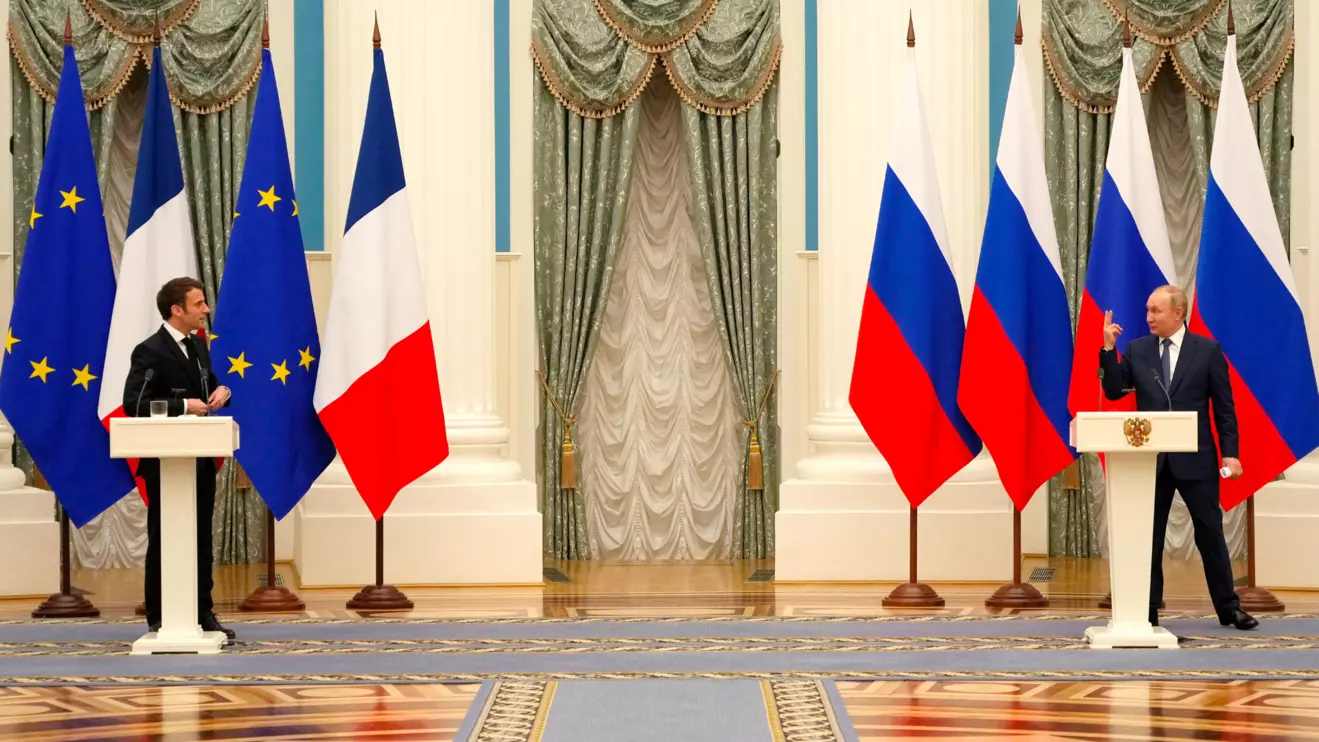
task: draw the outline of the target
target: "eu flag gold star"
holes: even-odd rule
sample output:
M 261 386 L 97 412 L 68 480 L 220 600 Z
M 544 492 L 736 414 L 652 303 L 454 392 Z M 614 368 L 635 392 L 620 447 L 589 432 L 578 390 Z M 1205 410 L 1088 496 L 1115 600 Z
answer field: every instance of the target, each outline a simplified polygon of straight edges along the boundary
M 5 342 L 6 348 L 6 353 L 12 353 L 12 346 L 21 340 L 13 336 L 12 327 L 8 329 L 8 335 Z
M 306 350 L 299 350 L 299 352 L 301 359 L 298 365 L 301 366 L 305 366 L 308 371 L 310 371 L 310 366 L 316 359 L 310 352 L 310 345 Z
M 299 214 L 298 205 L 295 199 L 292 203 L 293 203 L 293 209 L 292 216 L 298 216 Z
M 76 205 L 86 200 L 77 194 L 75 185 L 69 192 L 59 191 L 63 197 L 63 201 L 59 208 L 69 207 L 76 215 Z
M 30 362 L 34 370 L 29 378 L 40 378 L 44 384 L 46 381 L 46 377 L 56 369 L 47 365 L 48 357 L 44 357 L 40 362 Z
M 245 360 L 245 352 L 241 352 L 237 358 L 231 357 L 227 359 L 232 363 L 228 373 L 238 373 L 241 378 L 245 378 L 245 370 L 253 365 Z
M 74 369 L 75 377 L 73 384 L 75 386 L 81 385 L 85 390 L 89 390 L 89 382 L 98 378 L 96 375 L 90 373 L 88 363 L 82 370 Z
M 273 184 L 268 191 L 262 191 L 258 188 L 258 192 L 262 197 L 257 207 L 266 206 L 273 212 L 275 203 L 283 199 L 275 195 L 275 189 Z
M 274 374 L 271 380 L 279 380 L 281 383 L 286 385 L 286 378 L 290 373 L 286 366 L 287 362 L 286 360 L 281 362 L 281 364 L 271 364 L 274 371 Z
M 44 216 L 43 214 L 36 212 L 34 205 L 31 211 L 29 222 L 30 229 L 34 228 L 36 220 Z
M 234 211 L 233 214 L 233 218 L 237 219 L 240 215 L 240 213 L 236 211 Z

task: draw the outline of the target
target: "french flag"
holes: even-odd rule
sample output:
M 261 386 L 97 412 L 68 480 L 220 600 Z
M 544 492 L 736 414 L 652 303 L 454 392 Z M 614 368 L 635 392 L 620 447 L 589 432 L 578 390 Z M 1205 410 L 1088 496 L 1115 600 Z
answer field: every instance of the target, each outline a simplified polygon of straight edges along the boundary
M 186 276 L 198 278 L 199 272 L 169 94 L 164 76 L 160 45 L 154 48 L 126 238 L 121 258 L 105 358 L 105 373 L 98 400 L 98 414 L 108 429 L 110 418 L 124 416 L 122 401 L 133 348 L 160 328 L 163 321 L 154 301 L 159 288 L 170 279 Z M 145 484 L 138 479 L 138 489 L 145 500 Z M 130 466 L 136 473 L 137 460 L 130 460 Z
M 862 309 L 849 400 L 868 436 L 890 465 L 896 481 L 914 508 L 978 454 L 982 444 L 958 408 L 958 385 L 965 326 L 957 284 L 954 277 L 934 160 L 915 68 L 914 49 L 909 49 L 897 103 L 890 157 L 884 181 L 870 269 Z
M 1071 417 L 1067 402 L 1072 351 L 1071 319 L 1048 192 L 1042 141 L 1036 122 L 1021 47 L 1018 41 L 998 152 L 963 353 L 958 401 L 961 409 L 990 452 L 1004 487 L 1019 511 L 1023 509 L 1040 486 L 1072 462 L 1077 455 L 1067 442 Z
M 1266 179 L 1239 69 L 1235 34 L 1228 35 L 1222 85 L 1212 147 L 1190 331 L 1217 339 L 1227 357 L 1239 432 L 1239 456 L 1244 474 L 1237 480 L 1222 480 L 1220 498 L 1225 509 L 1235 507 L 1319 445 L 1319 394 L 1302 311 Z
M 382 50 L 376 47 L 364 129 L 350 200 L 344 237 L 336 257 L 337 265 L 322 345 L 321 364 L 313 398 L 321 422 L 335 444 L 352 481 L 374 517 L 379 520 L 402 488 L 440 464 L 449 452 L 434 350 L 405 186 L 403 165 Z
M 1132 60 L 1130 45 L 1123 49 L 1121 76 L 1102 188 L 1099 197 L 1076 332 L 1069 398 L 1070 413 L 1103 410 L 1135 410 L 1134 393 L 1116 402 L 1101 398 L 1098 355 L 1103 346 L 1104 311 L 1113 311 L 1113 322 L 1125 329 L 1118 339 L 1116 349 L 1121 356 L 1131 338 L 1142 336 L 1141 328 L 1146 328 L 1146 304 L 1151 293 L 1162 285 L 1176 284 L 1175 266 L 1170 246 L 1146 122 Z

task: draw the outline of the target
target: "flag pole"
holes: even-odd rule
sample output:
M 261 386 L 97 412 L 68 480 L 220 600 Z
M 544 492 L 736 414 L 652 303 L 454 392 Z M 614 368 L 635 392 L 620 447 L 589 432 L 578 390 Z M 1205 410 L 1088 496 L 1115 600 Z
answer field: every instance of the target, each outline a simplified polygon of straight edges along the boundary
M 1247 571 L 1247 585 L 1236 589 L 1242 610 L 1249 612 L 1279 612 L 1285 610 L 1285 605 L 1266 588 L 1256 586 L 1256 557 L 1255 517 L 1254 496 L 1246 499 L 1247 553 L 1248 564 Z
M 70 543 L 71 535 L 71 525 L 67 511 L 60 505 L 59 509 L 60 535 L 60 583 L 59 592 L 49 596 L 30 614 L 34 618 L 88 618 L 100 616 L 100 610 L 84 597 L 73 593 L 71 583 Z
M 305 609 L 305 604 L 296 593 L 284 586 L 277 584 L 275 548 L 275 520 L 272 512 L 267 506 L 265 543 L 267 570 L 265 584 L 257 587 L 238 606 L 240 611 L 267 612 L 295 612 Z
M 1013 573 L 1012 582 L 1002 585 L 984 602 L 986 606 L 992 608 L 1043 608 L 1049 606 L 1049 599 L 1041 594 L 1035 586 L 1028 583 L 1023 583 L 1021 577 L 1022 554 L 1021 539 L 1021 512 L 1013 505 Z
M 375 583 L 364 587 L 346 604 L 347 608 L 354 610 L 382 611 L 387 610 L 405 610 L 413 608 L 413 603 L 395 586 L 384 583 L 384 542 L 383 515 L 376 520 Z
M 917 581 L 918 527 L 917 508 L 911 507 L 909 511 L 909 581 L 896 587 L 881 603 L 886 607 L 942 607 L 946 602 L 928 585 Z

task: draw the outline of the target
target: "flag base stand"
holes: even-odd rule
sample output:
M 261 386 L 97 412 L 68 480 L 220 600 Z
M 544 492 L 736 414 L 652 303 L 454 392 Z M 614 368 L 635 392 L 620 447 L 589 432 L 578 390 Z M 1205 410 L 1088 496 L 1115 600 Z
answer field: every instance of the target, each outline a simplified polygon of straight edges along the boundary
M 1022 554 L 1021 543 L 1021 514 L 1019 508 L 1013 507 L 1013 573 L 1012 582 L 1002 585 L 985 602 L 986 606 L 992 608 L 1043 608 L 1049 606 L 1049 601 L 1035 586 L 1021 581 Z
M 990 598 L 986 599 L 985 606 L 995 608 L 1043 608 L 1049 606 L 1049 600 L 1044 596 L 1032 585 L 1025 583 L 1008 583 L 997 589 Z
M 376 583 L 363 587 L 346 605 L 347 609 L 373 611 L 396 610 L 407 610 L 413 608 L 413 603 L 395 586 L 384 583 L 384 542 L 383 517 L 376 519 Z
M 943 607 L 946 602 L 928 585 L 917 581 L 918 533 L 918 517 L 916 508 L 912 506 L 909 510 L 909 581 L 896 587 L 881 603 L 886 607 L 910 607 L 914 608 Z
M 1266 588 L 1250 586 L 1237 588 L 1236 593 L 1239 598 L 1242 610 L 1248 612 L 1280 612 L 1285 610 L 1285 605 L 1280 601 Z
M 91 618 L 100 616 L 100 610 L 83 597 L 71 594 L 58 593 L 51 595 L 30 613 L 33 618 Z
M 899 585 L 881 602 L 884 607 L 941 607 L 945 606 L 945 600 L 941 597 L 927 584 L 915 582 L 910 582 Z
M 267 507 L 266 532 L 267 573 L 265 584 L 258 587 L 241 602 L 238 607 L 240 611 L 273 613 L 284 612 L 301 612 L 306 608 L 305 604 L 295 593 L 284 586 L 277 584 L 275 560 L 275 521 L 272 513 Z
M 100 616 L 100 610 L 83 596 L 74 594 L 71 586 L 70 537 L 71 529 L 69 517 L 66 511 L 60 506 L 59 511 L 60 533 L 60 592 L 48 596 L 31 614 L 32 618 L 92 618 Z
M 373 611 L 390 610 L 405 610 L 413 608 L 413 603 L 402 592 L 392 585 L 369 585 L 363 588 L 346 604 L 348 609 Z
M 283 586 L 267 586 L 258 587 L 241 602 L 238 607 L 240 611 L 251 612 L 276 613 L 281 612 L 301 612 L 306 608 L 305 603 L 294 593 Z
M 1254 496 L 1246 499 L 1247 513 L 1247 547 L 1248 561 L 1247 586 L 1238 587 L 1235 591 L 1239 598 L 1242 610 L 1248 612 L 1280 612 L 1285 610 L 1285 605 L 1280 601 L 1266 588 L 1257 587 L 1255 565 L 1255 519 Z

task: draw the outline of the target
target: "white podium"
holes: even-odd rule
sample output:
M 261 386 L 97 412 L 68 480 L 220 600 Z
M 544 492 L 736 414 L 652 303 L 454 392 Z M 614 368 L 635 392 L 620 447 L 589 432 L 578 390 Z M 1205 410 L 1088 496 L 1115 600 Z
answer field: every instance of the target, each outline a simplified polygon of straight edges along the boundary
M 1152 626 L 1148 619 L 1152 545 L 1154 489 L 1158 453 L 1191 452 L 1198 450 L 1197 414 L 1192 411 L 1146 412 L 1080 412 L 1073 424 L 1072 443 L 1078 451 L 1104 454 L 1106 458 L 1107 514 L 1112 602 L 1111 619 L 1106 627 L 1090 627 L 1085 633 L 1092 648 L 1140 647 L 1174 649 L 1178 647 L 1178 638 L 1163 628 Z
M 134 642 L 131 653 L 135 655 L 166 653 L 216 654 L 227 640 L 223 632 L 203 632 L 199 625 L 197 611 L 198 599 L 196 537 L 196 459 L 204 457 L 230 457 L 239 446 L 238 425 L 229 417 L 162 417 L 113 418 L 110 425 L 111 456 L 115 458 L 159 458 L 161 473 L 161 626 L 159 632 L 149 632 Z

